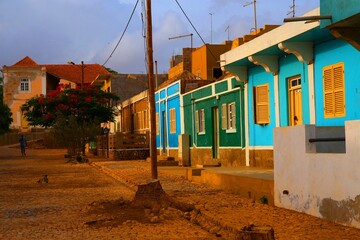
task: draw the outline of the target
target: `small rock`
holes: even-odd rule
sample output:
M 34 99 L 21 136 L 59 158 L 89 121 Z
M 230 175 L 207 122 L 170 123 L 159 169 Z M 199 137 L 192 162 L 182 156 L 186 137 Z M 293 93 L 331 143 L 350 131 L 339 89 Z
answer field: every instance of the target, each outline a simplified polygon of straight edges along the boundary
M 157 216 L 153 216 L 150 220 L 151 223 L 158 223 L 159 221 L 159 217 Z

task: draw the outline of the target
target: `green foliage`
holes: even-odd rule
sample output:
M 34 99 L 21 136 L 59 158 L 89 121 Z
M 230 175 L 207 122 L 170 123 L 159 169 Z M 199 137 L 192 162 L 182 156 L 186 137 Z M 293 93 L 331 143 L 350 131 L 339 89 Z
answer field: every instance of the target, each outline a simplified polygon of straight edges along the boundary
M 9 107 L 1 102 L 0 105 L 0 135 L 1 135 L 9 131 L 9 128 L 11 124 L 13 121 L 12 117 L 12 113 Z
M 61 86 L 58 90 L 52 92 L 46 96 L 41 95 L 29 99 L 21 108 L 27 121 L 33 126 L 51 127 L 55 124 L 58 117 L 68 118 L 70 116 L 74 116 L 80 125 L 89 122 L 106 122 L 114 120 L 115 110 L 111 103 L 117 102 L 118 98 L 115 94 L 105 92 L 96 87 L 89 87 L 82 89 L 73 89 Z
M 100 122 L 96 122 L 80 123 L 77 121 L 76 116 L 71 115 L 66 117 L 60 116 L 53 126 L 51 132 L 58 141 L 59 145 L 66 147 L 70 156 L 75 156 L 82 152 L 83 154 L 85 144 L 96 139 L 96 135 L 97 136 L 102 134 L 102 129 L 100 126 Z
M 53 127 L 52 131 L 59 143 L 68 148 L 70 154 L 74 155 L 80 152 L 84 152 L 84 148 L 85 144 L 93 140 L 97 135 L 101 134 L 101 130 L 100 123 L 114 121 L 115 111 L 114 103 L 118 100 L 117 96 L 111 93 L 103 92 L 100 88 L 91 86 L 83 89 L 71 89 L 66 86 L 60 85 L 58 89 L 45 96 L 42 95 L 31 98 L 21 107 L 26 120 L 33 126 Z

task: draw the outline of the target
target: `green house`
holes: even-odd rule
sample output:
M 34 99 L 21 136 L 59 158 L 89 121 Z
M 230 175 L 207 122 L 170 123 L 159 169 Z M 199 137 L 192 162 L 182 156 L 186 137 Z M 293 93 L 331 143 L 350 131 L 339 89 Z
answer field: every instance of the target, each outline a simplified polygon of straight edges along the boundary
M 183 95 L 184 129 L 184 133 L 190 135 L 190 162 L 192 166 L 199 165 L 207 165 L 220 164 L 223 166 L 245 166 L 245 147 L 244 104 L 243 83 L 236 80 L 233 75 L 227 75 L 220 80 L 187 93 Z

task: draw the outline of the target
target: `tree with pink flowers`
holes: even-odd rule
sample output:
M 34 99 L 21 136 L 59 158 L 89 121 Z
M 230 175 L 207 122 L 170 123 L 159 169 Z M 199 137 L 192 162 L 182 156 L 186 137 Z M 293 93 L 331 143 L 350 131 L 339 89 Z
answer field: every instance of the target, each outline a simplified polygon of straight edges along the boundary
M 91 141 L 98 135 L 102 133 L 100 123 L 112 122 L 116 113 L 116 103 L 119 98 L 114 94 L 102 91 L 99 87 L 92 86 L 81 89 L 73 89 L 65 85 L 59 85 L 59 87 L 45 96 L 44 95 L 36 96 L 28 100 L 21 108 L 25 118 L 31 126 L 38 126 L 46 128 L 51 127 L 56 139 L 67 147 L 71 155 L 76 154 L 80 150 L 84 155 L 84 146 Z

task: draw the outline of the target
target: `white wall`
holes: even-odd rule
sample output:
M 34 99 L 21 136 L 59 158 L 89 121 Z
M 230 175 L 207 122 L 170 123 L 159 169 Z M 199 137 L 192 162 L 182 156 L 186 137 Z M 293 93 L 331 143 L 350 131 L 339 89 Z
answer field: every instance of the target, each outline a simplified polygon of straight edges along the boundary
M 286 127 L 276 128 L 274 132 L 274 201 L 276 206 L 282 207 L 302 212 L 333 221 L 341 224 L 360 228 L 360 121 L 347 121 L 345 125 L 346 153 L 316 153 L 316 143 L 309 143 L 309 138 L 316 138 L 316 127 L 313 125 L 306 125 L 291 127 Z

